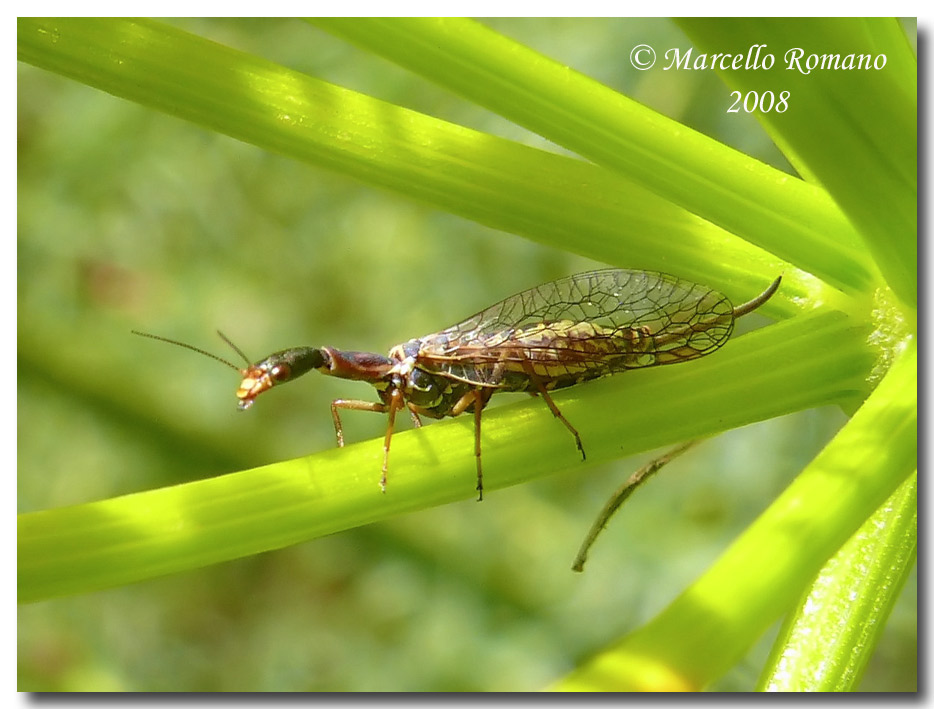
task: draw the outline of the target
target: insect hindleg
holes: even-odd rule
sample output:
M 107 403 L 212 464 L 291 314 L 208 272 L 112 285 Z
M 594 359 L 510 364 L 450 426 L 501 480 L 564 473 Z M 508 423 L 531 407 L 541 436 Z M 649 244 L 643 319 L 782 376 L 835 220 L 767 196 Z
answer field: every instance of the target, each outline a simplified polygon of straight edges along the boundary
M 582 460 L 586 460 L 586 456 L 579 433 L 573 425 L 566 419 L 552 399 L 546 388 L 530 368 L 532 367 L 526 367 L 526 372 L 537 388 L 537 392 L 530 392 L 533 396 L 537 393 L 542 395 L 542 397 L 555 417 L 561 421 L 574 437 L 578 450 L 581 452 Z

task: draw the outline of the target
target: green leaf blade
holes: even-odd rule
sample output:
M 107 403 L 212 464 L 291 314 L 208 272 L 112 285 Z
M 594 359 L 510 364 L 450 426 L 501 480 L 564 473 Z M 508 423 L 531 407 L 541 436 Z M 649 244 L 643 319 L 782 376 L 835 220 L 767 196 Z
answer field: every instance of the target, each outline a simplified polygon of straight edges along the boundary
M 890 18 L 802 19 L 683 20 L 681 24 L 704 50 L 738 54 L 761 42 L 776 52 L 776 67 L 769 71 L 733 71 L 721 73 L 727 84 L 744 91 L 790 92 L 787 112 L 757 112 L 757 117 L 805 174 L 812 174 L 826 188 L 864 237 L 890 287 L 911 307 L 917 302 L 917 64 L 898 21 Z M 847 57 L 868 56 L 865 50 L 874 50 L 873 58 L 884 57 L 883 68 L 807 70 L 807 57 L 839 57 L 842 64 Z M 787 53 L 800 49 L 803 58 L 793 65 Z
M 723 289 L 747 288 L 751 297 L 758 284 L 792 268 L 766 252 L 603 169 L 581 161 L 541 151 L 434 119 L 318 80 L 156 22 L 103 19 L 19 20 L 19 49 L 21 59 L 245 141 L 332 170 L 550 246 L 574 251 L 607 263 L 668 271 Z
M 266 551 L 417 509 L 474 497 L 473 418 L 468 416 L 393 435 L 387 493 L 377 491 L 382 459 L 382 438 L 229 475 L 68 508 L 19 515 L 19 601 L 25 602 L 89 591 Z M 684 365 L 627 373 L 555 394 L 555 402 L 581 433 L 590 465 L 808 407 L 848 400 L 858 388 L 871 354 L 863 343 L 864 337 L 841 314 L 827 313 L 791 320 L 736 339 L 718 353 Z M 489 495 L 496 489 L 583 465 L 570 437 L 538 400 L 484 411 L 482 434 L 485 489 Z M 803 357 L 814 351 L 834 353 L 830 358 Z
M 917 474 L 908 479 L 823 568 L 795 611 L 789 615 L 770 661 L 758 686 L 765 691 L 793 692 L 810 691 L 855 691 L 899 593 L 916 562 L 917 546 Z
M 652 621 L 579 668 L 558 685 L 559 689 L 597 691 L 663 691 L 674 686 L 701 689 L 732 666 L 761 634 L 787 610 L 826 561 L 913 471 L 917 461 L 916 350 L 911 345 L 857 414 L 801 475 L 699 580 Z M 645 676 L 646 667 L 654 668 L 647 677 L 664 678 L 665 686 L 648 686 Z M 880 455 L 879 440 L 885 440 L 890 454 Z
M 315 24 L 422 75 L 644 186 L 647 190 L 846 290 L 868 290 L 877 277 L 874 266 L 860 255 L 858 236 L 824 191 L 767 166 L 659 114 L 475 22 L 455 19 L 361 19 L 317 18 Z

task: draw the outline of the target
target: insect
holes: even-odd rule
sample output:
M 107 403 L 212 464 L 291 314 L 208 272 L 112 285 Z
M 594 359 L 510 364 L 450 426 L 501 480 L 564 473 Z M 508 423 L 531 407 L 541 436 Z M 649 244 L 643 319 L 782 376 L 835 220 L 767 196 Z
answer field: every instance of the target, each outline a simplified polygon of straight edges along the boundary
M 241 411 L 250 408 L 261 393 L 313 370 L 341 378 L 368 382 L 376 389 L 379 402 L 340 398 L 330 404 L 338 446 L 345 444 L 339 411 L 348 409 L 388 413 L 380 486 L 385 493 L 391 440 L 397 412 L 407 408 L 418 427 L 422 416 L 439 419 L 472 412 L 474 419 L 478 501 L 482 499 L 481 412 L 496 392 L 523 392 L 541 396 L 552 413 L 570 432 L 582 457 L 586 458 L 580 435 L 555 404 L 549 392 L 623 371 L 692 360 L 714 352 L 730 338 L 735 319 L 758 308 L 774 294 L 782 280 L 779 276 L 761 295 L 735 308 L 723 293 L 662 273 L 638 270 L 602 269 L 570 276 L 515 294 L 449 328 L 393 347 L 387 355 L 325 348 L 297 347 L 276 352 L 253 364 L 222 332 L 220 336 L 249 364 L 244 370 L 217 356 L 184 343 L 141 332 L 134 333 L 184 347 L 213 358 L 240 372 L 243 379 L 236 393 Z

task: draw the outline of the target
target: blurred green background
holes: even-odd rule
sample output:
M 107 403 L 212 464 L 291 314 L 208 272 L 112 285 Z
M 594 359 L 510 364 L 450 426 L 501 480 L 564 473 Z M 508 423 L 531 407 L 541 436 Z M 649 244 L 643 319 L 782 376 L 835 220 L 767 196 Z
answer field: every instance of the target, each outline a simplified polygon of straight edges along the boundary
M 335 445 L 328 403 L 336 397 L 374 398 L 369 386 L 312 375 L 263 399 L 247 414 L 235 410 L 236 374 L 207 358 L 130 335 L 135 328 L 179 339 L 236 360 L 213 333 L 219 327 L 253 358 L 298 344 L 385 352 L 394 344 L 441 329 L 520 289 L 602 264 L 528 242 L 198 128 L 21 63 L 18 68 L 18 512 L 41 510 L 175 484 L 314 452 Z M 270 553 L 110 591 L 23 606 L 17 617 L 20 691 L 536 690 L 570 670 L 578 661 L 652 617 L 700 573 L 822 447 L 846 419 L 840 411 L 829 409 L 796 414 L 727 433 L 685 455 L 634 497 L 598 541 L 583 576 L 569 571 L 577 547 L 606 498 L 651 453 L 608 466 L 591 466 L 472 501 L 445 506 Z M 633 45 L 691 46 L 673 23 L 663 20 L 488 20 L 490 26 L 670 116 L 781 169 L 791 170 L 752 117 L 725 113 L 729 93 L 713 73 L 633 71 L 627 58 Z M 299 20 L 171 20 L 176 26 L 334 83 L 451 121 L 552 151 L 560 148 Z M 912 690 L 916 687 L 916 583 L 912 578 L 896 607 L 861 689 Z M 715 688 L 751 688 L 768 651 L 771 633 Z M 349 442 L 383 435 L 385 418 L 351 411 L 343 417 Z M 768 324 L 752 315 L 748 327 Z

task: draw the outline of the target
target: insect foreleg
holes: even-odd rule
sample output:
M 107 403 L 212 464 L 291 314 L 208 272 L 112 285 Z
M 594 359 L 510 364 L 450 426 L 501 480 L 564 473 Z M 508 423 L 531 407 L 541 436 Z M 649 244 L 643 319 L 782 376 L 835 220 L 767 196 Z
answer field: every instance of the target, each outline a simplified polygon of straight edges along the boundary
M 368 411 L 380 413 L 385 413 L 387 410 L 387 405 L 380 402 L 371 402 L 360 400 L 348 400 L 338 399 L 331 402 L 331 409 L 338 446 L 343 448 L 344 442 L 341 420 L 338 411 L 339 408 L 347 409 Z
M 389 451 L 391 439 L 394 428 L 395 413 L 405 406 L 403 394 L 399 389 L 393 389 L 389 395 L 389 403 L 364 401 L 365 400 L 346 400 L 340 399 L 332 401 L 331 410 L 334 423 L 338 446 L 343 448 L 344 444 L 342 425 L 338 409 L 346 409 L 368 411 L 379 413 L 388 413 L 388 423 L 384 441 L 384 459 L 380 484 L 382 491 L 386 491 Z M 413 421 L 416 427 L 421 427 L 422 423 L 416 412 L 410 410 Z

